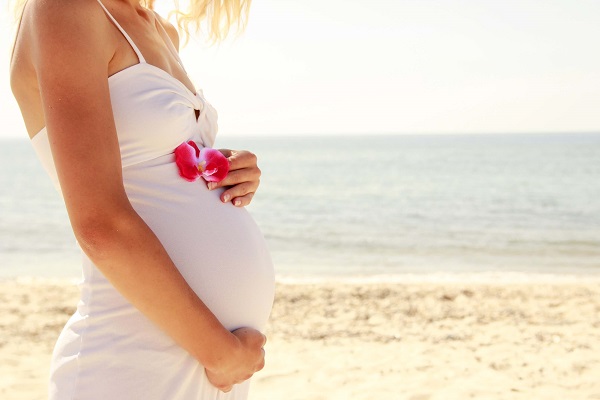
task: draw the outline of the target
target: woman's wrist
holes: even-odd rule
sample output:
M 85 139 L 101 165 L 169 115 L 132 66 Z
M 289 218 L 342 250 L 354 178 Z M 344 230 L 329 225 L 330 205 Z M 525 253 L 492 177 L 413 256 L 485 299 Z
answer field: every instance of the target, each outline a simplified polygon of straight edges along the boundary
M 225 373 L 229 370 L 230 366 L 235 363 L 242 351 L 242 346 L 240 340 L 230 332 L 226 331 L 225 335 L 219 338 L 213 335 L 213 343 L 208 343 L 203 340 L 203 344 L 200 353 L 203 353 L 197 359 L 206 369 L 218 374 Z M 210 346 L 207 353 L 206 346 Z

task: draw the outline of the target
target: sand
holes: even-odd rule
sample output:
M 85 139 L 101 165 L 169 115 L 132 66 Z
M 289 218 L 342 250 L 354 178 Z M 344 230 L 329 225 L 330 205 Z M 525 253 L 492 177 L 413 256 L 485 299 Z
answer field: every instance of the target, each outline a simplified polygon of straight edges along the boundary
M 431 399 L 558 399 L 563 400 L 600 399 L 600 283 L 581 280 L 576 282 L 525 283 L 481 282 L 335 283 L 278 284 L 277 298 L 268 332 L 267 365 L 254 379 L 250 400 L 385 399 L 426 400 Z M 76 304 L 78 294 L 76 286 L 63 281 L 13 280 L 0 283 L 0 399 L 45 399 L 46 378 L 51 349 L 60 330 Z

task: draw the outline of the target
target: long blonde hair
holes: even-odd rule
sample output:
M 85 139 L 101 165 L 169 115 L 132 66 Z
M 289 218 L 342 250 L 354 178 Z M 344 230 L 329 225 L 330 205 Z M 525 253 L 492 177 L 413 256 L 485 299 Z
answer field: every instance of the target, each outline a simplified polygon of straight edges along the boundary
M 218 42 L 226 38 L 234 26 L 237 34 L 243 32 L 247 24 L 251 2 L 253 0 L 190 0 L 188 10 L 185 12 L 180 11 L 179 0 L 174 0 L 176 9 L 172 12 L 177 16 L 177 24 L 180 32 L 184 34 L 187 40 L 189 36 L 190 31 L 200 32 L 203 26 L 206 25 L 206 38 L 212 43 Z
M 189 4 L 186 11 L 182 11 L 179 0 L 174 0 L 174 8 L 168 15 L 175 15 L 179 32 L 186 38 L 186 43 L 191 32 L 198 32 L 204 31 L 206 40 L 211 43 L 215 43 L 225 39 L 234 27 L 237 34 L 244 31 L 246 27 L 248 19 L 250 7 L 252 0 L 188 0 Z M 27 0 L 14 0 L 14 11 L 16 20 L 20 20 L 24 6 Z M 154 0 L 142 0 L 146 7 L 153 8 Z

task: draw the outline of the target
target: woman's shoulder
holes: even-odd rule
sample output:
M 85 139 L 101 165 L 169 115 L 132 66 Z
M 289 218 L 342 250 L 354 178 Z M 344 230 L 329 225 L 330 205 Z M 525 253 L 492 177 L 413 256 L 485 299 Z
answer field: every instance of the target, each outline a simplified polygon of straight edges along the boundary
M 104 13 L 97 0 L 28 0 L 22 15 L 15 43 L 15 49 L 24 48 L 30 51 L 35 58 L 36 49 L 53 49 L 60 52 L 66 47 L 76 44 L 91 51 L 95 48 L 104 52 L 110 43 L 105 39 L 110 32 L 110 24 L 107 20 Z
M 61 49 L 63 45 L 75 42 L 85 41 L 91 49 L 95 46 L 102 48 L 107 45 L 106 36 L 110 31 L 110 27 L 102 9 L 99 5 L 97 0 L 29 0 L 23 11 L 15 44 L 16 48 L 21 44 L 25 44 L 25 48 L 32 50 L 40 47 Z
M 106 38 L 111 38 L 111 26 L 97 0 L 28 0 L 23 11 L 15 39 L 10 66 L 10 83 L 13 94 L 18 101 L 31 136 L 44 124 L 40 95 L 41 79 L 61 77 L 67 78 L 71 81 L 89 82 L 92 71 L 90 67 L 103 71 L 105 77 L 108 64 L 115 51 L 114 41 Z
M 26 3 L 22 18 L 22 23 L 30 21 L 34 23 L 34 26 L 44 26 L 49 25 L 59 29 L 68 29 L 79 24 L 94 25 L 94 22 L 100 22 L 104 13 L 97 0 L 54 0 L 50 1 L 44 0 L 30 0 Z

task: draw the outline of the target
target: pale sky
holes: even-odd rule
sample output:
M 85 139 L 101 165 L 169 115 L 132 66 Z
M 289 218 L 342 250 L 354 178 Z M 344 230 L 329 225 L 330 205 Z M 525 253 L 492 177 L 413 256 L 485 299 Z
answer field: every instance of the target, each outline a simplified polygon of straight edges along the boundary
M 600 131 L 600 53 L 597 48 L 600 35 L 600 1 L 588 0 L 254 0 L 248 28 L 243 37 L 215 48 L 208 48 L 193 41 L 182 51 L 182 57 L 193 80 L 219 112 L 220 133 L 226 135 L 261 134 L 283 135 L 291 134 L 449 133 Z M 25 136 L 23 125 L 8 86 L 8 69 L 12 27 L 6 6 L 1 6 L 0 23 L 0 137 Z

